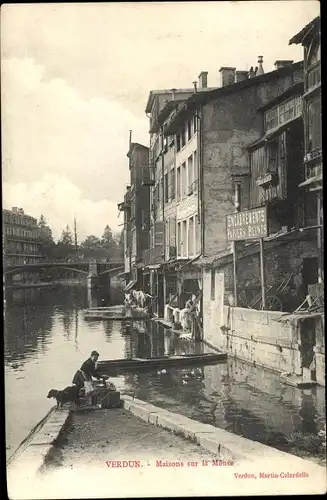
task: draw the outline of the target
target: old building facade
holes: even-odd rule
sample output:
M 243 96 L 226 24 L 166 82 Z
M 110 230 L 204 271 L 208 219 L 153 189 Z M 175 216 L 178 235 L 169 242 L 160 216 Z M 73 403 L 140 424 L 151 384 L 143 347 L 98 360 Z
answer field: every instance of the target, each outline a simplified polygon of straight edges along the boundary
M 247 71 L 237 71 L 235 67 L 220 67 L 221 87 L 207 88 L 207 72 L 201 72 L 192 89 L 150 92 L 146 110 L 150 120 L 149 176 L 150 201 L 149 245 L 141 262 L 143 285 L 157 299 L 153 311 L 157 317 L 176 323 L 175 311 L 181 312 L 190 298 L 196 301 L 200 315 L 198 326 L 201 338 L 214 347 L 227 350 L 229 354 L 281 372 L 287 371 L 324 384 L 323 368 L 324 364 L 323 319 L 320 314 L 292 318 L 292 314 L 323 280 L 322 195 L 322 177 L 320 107 L 320 61 L 319 22 L 316 20 L 290 41 L 305 45 L 305 61 L 276 60 L 273 71 L 264 72 L 262 55 L 258 57 L 258 66 Z M 258 239 L 230 241 L 225 218 L 236 213 L 244 214 L 252 210 L 266 212 L 268 228 L 259 246 Z
M 130 184 L 127 188 L 123 202 L 117 207 L 124 212 L 124 252 L 125 272 L 130 283 L 130 287 L 136 285 L 142 286 L 143 282 L 142 275 L 140 271 L 143 266 L 143 262 L 144 252 L 149 249 L 150 219 L 150 205 L 149 180 L 149 148 L 139 143 L 131 142 L 127 156 L 129 158 Z
M 42 257 L 40 234 L 36 219 L 24 213 L 22 208 L 13 207 L 12 210 L 3 210 L 2 214 L 3 218 L 3 253 L 5 260 L 5 264 L 18 264 L 37 263 Z

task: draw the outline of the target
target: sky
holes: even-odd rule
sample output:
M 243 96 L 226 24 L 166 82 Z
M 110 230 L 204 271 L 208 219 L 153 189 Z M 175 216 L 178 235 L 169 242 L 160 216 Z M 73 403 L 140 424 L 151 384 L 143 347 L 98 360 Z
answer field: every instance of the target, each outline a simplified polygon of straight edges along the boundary
M 46 217 L 55 237 L 59 237 L 66 223 L 72 227 L 76 215 L 79 240 L 90 234 L 101 236 L 107 223 L 116 231 L 121 230 L 122 219 L 117 209 L 129 180 L 127 152 L 130 129 L 133 141 L 149 145 L 149 122 L 144 110 L 150 89 L 190 88 L 201 71 L 208 71 L 208 86 L 220 87 L 219 70 L 220 66 L 232 66 L 244 71 L 256 65 L 258 55 L 263 55 L 265 72 L 272 71 L 276 59 L 302 60 L 302 46 L 288 45 L 289 39 L 319 14 L 319 1 L 289 1 L 175 2 L 128 3 L 14 4 L 1 5 L 1 96 L 3 208 L 22 207 L 26 213 L 38 218 L 42 213 Z

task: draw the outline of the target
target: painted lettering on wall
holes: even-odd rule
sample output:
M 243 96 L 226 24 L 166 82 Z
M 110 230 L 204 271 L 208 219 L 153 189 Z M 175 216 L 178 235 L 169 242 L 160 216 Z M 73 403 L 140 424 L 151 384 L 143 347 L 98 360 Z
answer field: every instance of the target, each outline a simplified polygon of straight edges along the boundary
M 228 241 L 258 239 L 268 235 L 267 212 L 266 207 L 250 210 L 228 215 L 226 217 L 226 221 L 227 237 Z

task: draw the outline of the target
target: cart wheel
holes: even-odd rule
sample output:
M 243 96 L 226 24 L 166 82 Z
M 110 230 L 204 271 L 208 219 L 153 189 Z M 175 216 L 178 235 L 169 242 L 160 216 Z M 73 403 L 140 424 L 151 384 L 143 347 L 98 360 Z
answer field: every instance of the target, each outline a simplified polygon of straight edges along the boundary
M 267 310 L 278 311 L 282 311 L 283 307 L 282 303 L 280 299 L 277 295 L 271 295 L 266 298 L 266 308 Z M 260 300 L 260 309 L 262 309 L 262 300 Z

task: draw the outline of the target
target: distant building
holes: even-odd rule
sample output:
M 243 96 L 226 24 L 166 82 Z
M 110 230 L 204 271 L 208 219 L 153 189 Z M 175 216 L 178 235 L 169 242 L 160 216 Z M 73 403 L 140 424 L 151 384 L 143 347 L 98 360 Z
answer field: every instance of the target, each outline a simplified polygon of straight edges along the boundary
M 37 219 L 25 214 L 22 208 L 13 207 L 12 210 L 8 210 L 4 209 L 2 212 L 3 218 L 3 252 L 5 264 L 16 264 L 35 263 L 39 261 L 42 257 L 40 235 L 40 230 L 37 224 Z
M 138 143 L 131 143 L 127 155 L 129 159 L 130 179 L 130 186 L 128 186 L 124 199 L 124 202 L 118 205 L 119 210 L 124 211 L 124 241 L 125 263 L 125 273 L 128 273 L 129 280 L 140 287 L 143 287 L 143 282 L 141 270 L 143 266 L 143 261 L 144 253 L 149 247 L 150 217 L 149 170 L 149 148 Z

